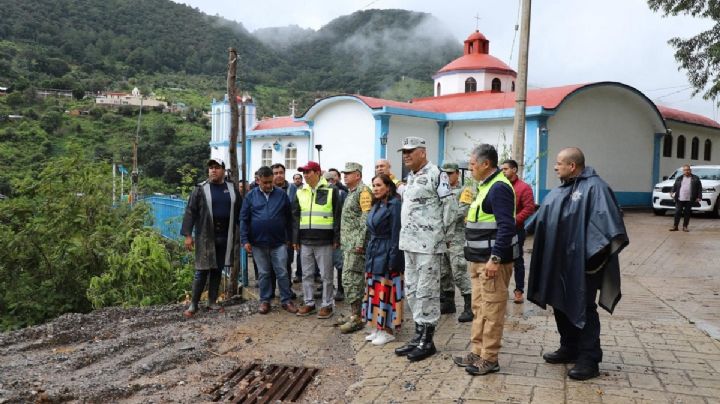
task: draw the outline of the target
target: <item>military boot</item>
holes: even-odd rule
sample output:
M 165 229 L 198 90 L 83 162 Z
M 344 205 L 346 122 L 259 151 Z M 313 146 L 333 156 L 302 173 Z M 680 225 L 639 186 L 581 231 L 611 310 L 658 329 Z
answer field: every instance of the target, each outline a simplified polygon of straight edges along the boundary
M 415 322 L 415 334 L 413 338 L 404 345 L 394 350 L 395 354 L 399 356 L 403 356 L 407 355 L 415 349 L 419 343 L 422 337 L 423 333 L 423 325 Z
M 361 317 L 361 303 L 357 302 L 351 304 L 351 308 L 352 314 L 347 320 L 344 324 L 339 327 L 342 334 L 352 333 L 364 329 L 364 323 Z
M 456 308 L 454 299 L 455 293 L 454 291 L 450 292 L 441 292 L 440 299 L 440 314 L 450 314 L 456 312 Z
M 424 330 L 420 341 L 413 351 L 407 355 L 408 360 L 413 361 L 419 361 L 431 356 L 435 354 L 437 351 L 433 341 L 433 337 L 435 329 L 435 326 L 427 324 L 423 326 Z
M 458 317 L 458 321 L 462 323 L 464 322 L 468 322 L 472 321 L 474 317 L 472 312 L 471 303 L 471 294 L 463 295 L 464 303 L 464 308 L 462 313 Z

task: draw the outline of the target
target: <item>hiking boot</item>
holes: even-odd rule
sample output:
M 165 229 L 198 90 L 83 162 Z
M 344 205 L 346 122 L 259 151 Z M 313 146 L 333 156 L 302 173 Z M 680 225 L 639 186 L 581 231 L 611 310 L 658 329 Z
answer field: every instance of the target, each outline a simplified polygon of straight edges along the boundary
M 469 352 L 467 355 L 463 356 L 457 356 L 453 357 L 453 362 L 457 365 L 461 367 L 465 367 L 473 364 L 476 362 L 481 360 L 480 356 L 476 354 L 473 352 Z
M 427 358 L 433 355 L 437 352 L 436 348 L 433 342 L 433 337 L 435 329 L 435 326 L 427 324 L 423 324 L 423 332 L 420 341 L 413 351 L 406 355 L 409 361 L 419 361 Z
M 479 375 L 484 375 L 495 372 L 498 372 L 500 369 L 498 362 L 492 362 L 482 359 L 472 364 L 465 367 L 466 372 L 474 376 Z
M 333 314 L 333 309 L 330 305 L 326 307 L 321 307 L 317 315 L 317 318 L 321 319 L 325 319 L 330 318 Z
M 334 300 L 337 301 L 344 301 L 345 297 L 344 291 L 342 290 L 337 290 L 334 296 Z
M 308 316 L 314 313 L 315 313 L 316 309 L 315 305 L 302 305 L 298 310 L 296 314 L 297 316 L 301 316 L 303 317 Z
M 381 331 L 378 331 L 376 336 L 372 341 L 371 343 L 376 346 L 381 346 L 386 344 L 387 343 L 395 340 L 395 335 L 391 334 L 384 330 L 379 330 Z
M 292 314 L 296 314 L 298 311 L 298 309 L 292 301 L 290 301 L 280 306 L 286 311 Z
M 334 326 L 340 327 L 341 326 L 348 322 L 352 316 L 352 315 L 349 316 L 343 313 L 339 313 L 334 322 Z
M 406 356 L 416 348 L 422 337 L 424 328 L 423 324 L 415 323 L 415 334 L 413 338 L 404 345 L 400 347 L 395 349 L 395 354 L 399 356 Z
M 514 298 L 513 300 L 515 304 L 520 304 L 524 302 L 523 293 L 523 292 L 519 290 L 515 290 L 514 293 Z
M 463 311 L 458 317 L 458 322 L 464 323 L 465 322 L 470 322 L 475 318 L 472 312 L 471 303 L 471 294 L 467 294 L 463 296 L 464 302 L 464 306 Z
M 267 314 L 270 310 L 270 303 L 266 302 L 262 302 L 259 306 L 258 313 L 261 314 Z
M 341 333 L 346 334 L 355 332 L 364 329 L 364 322 L 360 318 L 353 315 L 348 319 L 346 323 L 345 323 L 339 327 Z

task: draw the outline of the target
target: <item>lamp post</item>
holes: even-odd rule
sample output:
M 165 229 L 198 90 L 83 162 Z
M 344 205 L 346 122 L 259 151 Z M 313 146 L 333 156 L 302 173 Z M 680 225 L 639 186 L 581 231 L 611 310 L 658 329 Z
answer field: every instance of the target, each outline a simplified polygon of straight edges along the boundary
M 316 146 L 315 144 L 315 149 L 317 150 L 318 154 L 318 163 L 322 168 L 320 156 L 320 152 L 321 152 L 323 148 L 321 144 L 317 144 Z

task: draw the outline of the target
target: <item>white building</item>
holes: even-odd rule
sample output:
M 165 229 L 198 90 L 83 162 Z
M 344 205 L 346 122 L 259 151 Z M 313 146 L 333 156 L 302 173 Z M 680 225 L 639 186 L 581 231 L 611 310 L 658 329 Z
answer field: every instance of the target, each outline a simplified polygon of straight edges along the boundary
M 150 107 L 161 107 L 166 108 L 168 103 L 156 99 L 153 95 L 147 96 L 143 96 L 137 87 L 135 87 L 130 94 L 119 92 L 111 92 L 97 96 L 94 102 L 99 105 L 120 106 L 124 105 Z
M 298 118 L 282 117 L 255 122 L 254 105 L 249 108 L 247 157 L 249 173 L 264 165 L 280 162 L 288 166 L 288 176 L 309 160 L 320 161 L 322 168 L 343 167 L 346 161 L 360 162 L 364 167 L 363 177 L 367 183 L 373 175 L 374 162 L 381 158 L 389 159 L 396 175 L 404 174 L 398 149 L 403 137 L 420 136 L 427 140 L 429 159 L 438 164 L 448 161 L 465 163 L 473 147 L 480 143 L 490 143 L 497 147 L 501 155 L 511 156 L 516 73 L 503 62 L 489 54 L 489 40 L 476 31 L 465 41 L 464 55 L 440 69 L 434 77 L 434 96 L 405 102 L 393 101 L 357 95 L 336 95 L 319 100 Z M 613 188 L 621 205 L 649 206 L 653 184 L 683 164 L 720 164 L 718 145 L 720 141 L 720 124 L 703 116 L 656 105 L 637 89 L 618 82 L 598 82 L 529 90 L 527 95 L 525 145 L 525 179 L 532 185 L 538 202 L 558 183 L 553 170 L 554 157 L 562 147 L 578 146 L 585 152 L 586 160 Z M 229 126 L 229 110 L 224 103 L 213 102 L 213 156 L 227 158 Z M 314 148 L 322 144 L 320 155 Z

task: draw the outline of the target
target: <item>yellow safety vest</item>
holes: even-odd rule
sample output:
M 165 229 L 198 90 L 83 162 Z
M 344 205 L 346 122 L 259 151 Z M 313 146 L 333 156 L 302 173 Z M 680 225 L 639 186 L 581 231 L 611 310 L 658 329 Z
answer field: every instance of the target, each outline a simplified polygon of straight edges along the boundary
M 490 255 L 495 242 L 497 231 L 497 223 L 494 214 L 487 213 L 483 211 L 482 206 L 484 200 L 492 186 L 498 182 L 503 182 L 507 184 L 513 192 L 513 199 L 515 201 L 514 190 L 509 180 L 498 170 L 495 175 L 489 180 L 478 185 L 477 194 L 475 200 L 470 204 L 466 218 L 465 235 L 466 235 L 465 250 L 465 256 L 469 261 L 478 262 L 479 259 L 483 259 Z M 519 256 L 518 239 L 516 234 L 512 240 L 513 260 Z M 513 206 L 513 219 L 515 216 L 515 206 Z
M 297 197 L 300 208 L 300 219 L 299 230 L 305 230 L 313 229 L 320 230 L 333 230 L 334 220 L 333 211 L 332 188 L 329 188 L 326 180 L 322 177 L 314 191 L 308 184 L 297 191 Z

